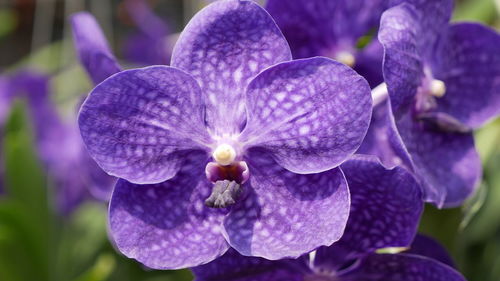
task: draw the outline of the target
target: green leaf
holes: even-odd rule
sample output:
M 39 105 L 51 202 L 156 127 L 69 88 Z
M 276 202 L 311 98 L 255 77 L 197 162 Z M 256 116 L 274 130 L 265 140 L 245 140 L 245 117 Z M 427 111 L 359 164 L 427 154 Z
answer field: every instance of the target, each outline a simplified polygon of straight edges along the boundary
M 13 72 L 19 69 L 30 69 L 38 71 L 42 73 L 54 73 L 60 69 L 62 64 L 62 53 L 64 45 L 62 41 L 58 41 L 53 43 L 46 45 L 38 49 L 34 52 L 25 57 L 13 65 L 8 68 L 8 72 Z
M 48 206 L 46 180 L 33 147 L 33 138 L 31 132 L 31 127 L 26 117 L 24 104 L 19 102 L 13 107 L 5 128 L 4 150 L 5 154 L 5 199 L 0 205 L 0 225 L 6 229 L 4 238 L 0 244 L 0 280 L 49 280 L 49 254 L 50 244 L 51 214 Z M 4 279 L 6 275 L 9 279 Z
M 460 208 L 444 209 L 438 209 L 432 205 L 426 204 L 419 229 L 419 231 L 435 238 L 439 241 L 455 256 L 460 250 L 457 244 L 457 235 L 463 216 Z
M 14 30 L 17 24 L 17 19 L 15 11 L 12 9 L 0 9 L 0 39 L 5 36 L 6 36 Z
M 113 270 L 115 266 L 115 261 L 113 256 L 109 254 L 102 254 L 97 260 L 93 267 L 92 267 L 86 272 L 82 275 L 73 281 L 102 281 L 107 280 L 110 274 Z
M 76 118 L 77 106 L 79 106 L 81 102 L 81 98 L 90 92 L 93 86 L 86 73 L 78 63 L 68 67 L 65 70 L 58 73 L 51 78 L 51 85 L 53 89 L 53 94 L 54 100 L 60 110 L 61 116 L 67 116 L 70 121 Z
M 472 242 L 477 242 L 488 239 L 496 235 L 500 229 L 500 221 L 499 217 L 500 211 L 500 173 L 498 173 L 498 167 L 500 167 L 500 154 L 496 154 L 485 170 L 487 188 L 485 188 L 486 192 L 485 200 L 483 206 L 471 220 L 465 230 L 466 237 Z
M 189 270 L 173 270 L 169 271 L 161 270 L 156 270 L 148 269 L 135 260 L 127 258 L 123 256 L 116 252 L 114 248 L 110 247 L 109 250 L 116 255 L 116 259 L 117 263 L 115 270 L 109 279 L 111 281 L 134 281 L 138 280 L 145 281 L 189 281 L 193 280 L 193 276 Z
M 496 16 L 496 9 L 495 5 L 494 0 L 476 0 L 472 1 L 462 1 L 456 8 L 453 15 L 453 21 L 479 21 L 485 23 L 492 23 Z
M 59 280 L 70 280 L 80 275 L 91 266 L 99 255 L 99 251 L 107 244 L 106 223 L 106 205 L 96 202 L 88 202 L 78 207 L 69 217 L 60 218 L 60 226 L 56 235 L 58 236 L 57 253 L 57 270 L 56 275 Z
M 462 231 L 467 228 L 469 224 L 478 213 L 484 205 L 488 194 L 488 189 L 487 184 L 483 182 L 479 187 L 474 196 L 466 201 L 463 206 L 464 217 L 460 224 L 460 230 Z
M 475 132 L 475 137 L 476 147 L 478 151 L 482 161 L 483 165 L 487 163 L 494 154 L 499 151 L 500 145 L 500 118 L 488 124 L 479 130 Z

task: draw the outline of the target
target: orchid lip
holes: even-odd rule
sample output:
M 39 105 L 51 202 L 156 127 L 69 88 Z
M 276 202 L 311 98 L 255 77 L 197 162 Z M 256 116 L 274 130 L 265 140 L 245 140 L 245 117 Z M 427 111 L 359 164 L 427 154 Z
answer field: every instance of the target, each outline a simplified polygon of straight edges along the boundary
M 224 166 L 219 164 L 215 162 L 210 162 L 206 165 L 205 172 L 207 178 L 210 182 L 214 183 L 221 180 L 227 180 L 234 181 L 240 184 L 244 183 L 248 180 L 249 176 L 249 169 L 247 163 L 244 161 L 237 161 L 230 165 L 226 165 Z
M 214 184 L 213 187 L 212 192 L 205 202 L 207 206 L 215 208 L 224 208 L 234 204 L 239 200 L 242 194 L 242 189 L 243 183 L 249 178 L 249 171 L 246 162 L 242 161 L 238 161 L 230 165 L 223 165 L 213 162 L 209 162 L 205 168 L 205 172 L 208 180 Z

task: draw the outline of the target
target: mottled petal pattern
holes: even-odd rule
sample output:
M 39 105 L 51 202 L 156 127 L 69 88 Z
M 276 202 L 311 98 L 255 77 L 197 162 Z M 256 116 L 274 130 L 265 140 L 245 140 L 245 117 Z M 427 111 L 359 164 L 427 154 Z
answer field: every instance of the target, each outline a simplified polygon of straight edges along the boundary
M 478 128 L 486 122 L 500 114 L 500 35 L 494 30 L 479 24 L 469 23 L 452 24 L 448 30 L 441 49 L 436 55 L 437 61 L 434 71 L 436 77 L 444 81 L 446 86 L 446 92 L 444 96 L 437 100 L 439 110 L 447 113 L 458 119 L 462 123 L 474 128 Z
M 303 276 L 298 269 L 301 265 L 297 260 L 289 260 L 271 261 L 261 258 L 243 256 L 231 248 L 223 256 L 212 262 L 192 269 L 197 281 L 285 281 L 303 281 Z
M 251 172 L 250 179 L 244 187 L 247 192 L 246 198 L 235 205 L 231 212 L 225 220 L 224 224 L 226 237 L 230 245 L 242 254 L 263 257 L 269 259 L 280 259 L 286 257 L 297 257 L 322 245 L 330 245 L 341 237 L 348 217 L 350 200 L 346 181 L 340 169 L 334 169 L 319 174 L 301 175 L 289 172 L 278 165 L 269 154 L 254 149 L 248 157 L 249 168 Z
M 423 207 L 422 194 L 419 186 L 411 174 L 401 167 L 396 167 L 392 169 L 386 169 L 372 156 L 355 156 L 354 158 L 341 165 L 347 180 L 351 196 L 351 207 L 348 223 L 344 234 L 338 242 L 327 248 L 323 247 L 318 250 L 316 258 L 316 265 L 327 264 L 338 267 L 351 259 L 360 257 L 381 248 L 392 247 L 408 247 L 416 234 Z M 331 265 L 333 260 L 340 264 Z M 345 257 L 339 257 L 340 253 L 344 253 Z
M 200 83 L 207 106 L 206 119 L 209 127 L 214 134 L 218 135 L 239 133 L 245 119 L 244 90 L 253 77 L 265 68 L 276 63 L 291 60 L 291 55 L 287 42 L 270 16 L 264 9 L 251 1 L 240 1 L 225 0 L 215 2 L 201 11 L 191 20 L 182 33 L 174 49 L 172 57 L 172 66 L 179 68 L 191 74 Z
M 344 280 L 383 281 L 465 281 L 465 278 L 458 272 L 452 268 L 435 260 L 420 256 L 405 254 L 373 254 L 363 259 L 356 269 L 341 277 Z
M 164 66 L 156 66 L 147 68 L 123 71 L 100 84 L 91 92 L 81 109 L 79 117 L 79 124 L 82 136 L 90 154 L 103 169 L 108 173 L 135 183 L 158 183 L 173 177 L 177 171 L 186 151 L 206 149 L 204 145 L 209 145 L 211 140 L 206 131 L 203 120 L 203 105 L 200 99 L 201 90 L 193 78 L 180 70 Z
M 437 130 L 434 126 L 430 126 L 424 121 L 415 120 L 411 113 L 405 113 L 397 123 L 398 130 L 409 153 L 413 164 L 413 168 L 416 176 L 423 188 L 426 201 L 434 203 L 439 207 L 451 207 L 460 205 L 467 197 L 471 195 L 477 186 L 481 177 L 481 163 L 478 155 L 475 149 L 473 135 L 469 133 L 447 132 L 441 130 Z
M 90 14 L 86 12 L 75 13 L 71 18 L 71 22 L 73 31 L 73 39 L 77 53 L 82 64 L 91 78 L 94 84 L 98 84 L 110 76 L 122 70 L 121 69 L 110 49 L 103 33 L 94 17 Z
M 203 173 L 194 171 L 202 171 L 204 164 L 204 155 L 195 154 L 190 156 L 191 161 L 185 164 L 176 176 L 170 180 L 159 184 L 149 185 L 136 185 L 120 179 L 116 186 L 110 203 L 109 220 L 111 235 L 119 250 L 127 256 L 136 259 L 148 267 L 156 269 L 175 269 L 196 266 L 211 261 L 226 252 L 228 246 L 220 232 L 222 220 L 225 214 L 220 210 L 206 207 L 203 202 L 210 193 L 212 184 L 207 181 Z
M 248 87 L 247 96 L 248 117 L 247 126 L 239 139 L 248 147 L 259 147 L 267 149 L 281 166 L 295 173 L 312 173 L 321 172 L 336 167 L 357 150 L 367 131 L 371 115 L 372 102 L 368 82 L 350 68 L 327 58 L 318 57 L 282 63 L 269 68 L 258 75 Z

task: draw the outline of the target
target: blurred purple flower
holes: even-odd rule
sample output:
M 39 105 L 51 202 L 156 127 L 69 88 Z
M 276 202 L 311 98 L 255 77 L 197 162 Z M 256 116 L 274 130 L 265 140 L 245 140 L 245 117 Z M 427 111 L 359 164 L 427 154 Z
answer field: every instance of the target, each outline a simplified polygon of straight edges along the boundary
M 4 169 L 3 148 L 4 126 L 8 116 L 9 110 L 11 105 L 12 97 L 11 93 L 9 89 L 8 79 L 4 76 L 0 76 L 0 194 L 4 193 Z
M 73 34 L 73 40 L 77 54 L 82 65 L 96 86 L 111 75 L 121 71 L 121 67 L 110 49 L 107 41 L 102 31 L 94 17 L 90 14 L 86 12 L 79 12 L 71 16 L 71 22 Z
M 0 127 L 1 129 L 4 125 L 9 111 L 12 98 L 9 90 L 8 79 L 4 76 L 0 76 Z
M 357 49 L 357 42 L 371 31 L 375 33 L 380 21 L 380 17 L 386 6 L 386 0 L 357 0 L 343 1 L 321 0 L 286 0 L 268 0 L 266 8 L 273 17 L 289 42 L 294 58 L 306 58 L 320 55 L 333 58 L 354 68 L 357 72 L 365 77 L 372 87 L 383 82 L 382 69 L 383 48 L 375 37 L 364 49 Z
M 110 77 L 95 88 L 82 106 L 79 117 L 81 133 L 90 154 L 106 172 L 121 178 L 115 187 L 110 206 L 110 227 L 112 236 L 121 252 L 151 268 L 169 269 L 193 266 L 208 262 L 225 253 L 230 246 L 245 255 L 262 256 L 271 259 L 299 256 L 322 245 L 329 245 L 338 240 L 344 231 L 350 203 L 348 190 L 342 171 L 338 168 L 359 146 L 367 130 L 372 108 L 369 84 L 351 69 L 327 58 L 315 58 L 292 61 L 288 45 L 275 23 L 263 9 L 251 1 L 229 1 L 216 1 L 196 15 L 186 27 L 175 47 L 171 67 L 159 66 L 124 71 Z
M 143 65 L 166 65 L 170 64 L 170 59 L 174 43 L 175 36 L 170 34 L 172 33 L 169 26 L 153 13 L 145 0 L 126 0 L 124 3 L 127 10 L 132 19 L 137 26 L 139 30 L 129 37 L 124 44 L 124 58 L 131 62 Z
M 89 194 L 98 199 L 105 201 L 109 199 L 112 186 L 114 185 L 115 179 L 105 174 L 88 155 L 83 146 L 76 124 L 76 120 L 70 123 L 63 122 L 58 115 L 55 108 L 50 100 L 49 91 L 49 77 L 32 71 L 23 71 L 5 79 L 7 91 L 4 95 L 9 96 L 11 100 L 15 98 L 24 98 L 28 101 L 30 118 L 32 121 L 35 134 L 35 142 L 37 151 L 54 185 L 58 209 L 63 213 L 69 213 L 85 199 Z
M 231 250 L 220 258 L 210 263 L 193 269 L 197 281 L 213 281 L 217 280 L 234 281 L 295 281 L 326 281 L 330 280 L 343 281 L 362 280 L 371 281 L 404 280 L 451 281 L 465 281 L 463 277 L 450 266 L 452 262 L 445 250 L 428 237 L 417 236 L 409 251 L 396 254 L 380 254 L 381 250 L 402 250 L 409 246 L 414 237 L 423 207 L 420 188 L 410 173 L 399 167 L 389 170 L 370 157 L 359 156 L 345 163 L 341 167 L 345 173 L 351 193 L 352 207 L 345 233 L 341 239 L 329 247 L 322 247 L 314 252 L 304 255 L 297 259 L 287 259 L 276 261 L 271 261 L 260 258 L 243 256 Z
M 391 103 L 381 103 L 374 111 L 374 116 L 381 115 L 386 121 L 375 121 L 379 129 L 372 126 L 369 136 L 377 129 L 376 136 L 367 138 L 380 143 L 363 144 L 363 148 L 371 147 L 373 153 L 380 155 L 387 165 L 403 164 L 413 171 L 425 190 L 425 199 L 441 207 L 452 207 L 460 205 L 476 188 L 481 177 L 481 164 L 474 146 L 472 131 L 500 113 L 500 36 L 494 31 L 479 24 L 467 23 L 448 24 L 453 4 L 451 0 L 416 0 L 396 6 L 386 11 L 382 17 L 379 38 L 385 48 L 384 75 Z M 362 148 L 361 152 L 368 152 Z
M 144 1 L 132 0 L 125 2 L 127 8 L 140 29 L 140 32 L 132 36 L 125 44 L 125 58 L 132 62 L 146 65 L 155 64 L 169 64 L 175 35 L 167 36 L 170 32 L 167 26 L 160 19 L 155 16 Z M 74 14 L 71 18 L 74 45 L 81 63 L 96 86 L 108 77 L 122 70 L 110 48 L 108 43 L 99 25 L 94 17 L 87 12 L 80 12 Z

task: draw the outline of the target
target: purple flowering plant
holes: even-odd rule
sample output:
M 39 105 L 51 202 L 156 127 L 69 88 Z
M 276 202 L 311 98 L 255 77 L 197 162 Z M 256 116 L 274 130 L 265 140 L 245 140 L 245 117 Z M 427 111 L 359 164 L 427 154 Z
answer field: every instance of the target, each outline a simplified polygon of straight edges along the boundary
M 299 281 L 364 280 L 376 281 L 401 280 L 451 281 L 465 280 L 453 267 L 453 263 L 444 249 L 433 240 L 424 236 L 414 236 L 423 207 L 420 187 L 411 174 L 401 167 L 389 169 L 382 166 L 374 157 L 357 156 L 341 165 L 345 174 L 350 188 L 352 204 L 349 221 L 344 234 L 340 240 L 329 247 L 322 247 L 297 259 L 285 259 L 277 261 L 271 261 L 255 257 L 245 257 L 232 250 L 220 258 L 208 264 L 193 268 L 197 281 L 223 280 L 228 281 L 258 281 L 271 280 L 276 281 L 295 280 Z
M 407 1 L 386 11 L 382 16 L 379 38 L 385 49 L 383 71 L 390 102 L 384 102 L 380 95 L 374 96 L 375 103 L 380 103 L 374 110 L 374 121 L 361 152 L 378 154 L 386 165 L 404 165 L 414 172 L 424 190 L 425 200 L 441 207 L 456 207 L 473 194 L 481 178 L 481 163 L 475 148 L 472 132 L 499 114 L 500 90 L 500 37 L 497 32 L 477 23 L 448 23 L 453 5 L 453 1 L 443 0 L 441 1 Z
M 27 5 L 35 10 L 31 51 L 26 55 L 27 32 L 8 33 L 23 27 L 30 16 L 17 17 L 17 5 L 10 5 L 0 14 L 0 38 L 14 41 L 7 54 L 24 59 L 12 66 L 2 66 L 0 85 L 0 249 L 0 279 L 115 280 L 190 280 L 190 269 L 198 281 L 288 280 L 307 281 L 465 281 L 458 268 L 471 280 L 497 280 L 497 250 L 500 177 L 495 169 L 499 162 L 500 118 L 475 135 L 475 131 L 500 114 L 500 38 L 497 30 L 472 22 L 450 22 L 454 0 L 230 0 L 165 3 L 142 0 L 126 0 L 106 6 L 96 2 L 83 5 L 93 10 L 103 7 L 99 17 L 116 16 L 108 8 L 125 9 L 137 30 L 129 37 L 120 24 L 112 28 L 118 44 L 109 44 L 96 19 L 88 12 L 77 12 L 70 17 L 76 54 L 93 85 L 78 104 L 78 115 L 62 115 L 51 97 L 77 85 L 58 78 L 80 79 L 80 75 L 65 59 L 54 52 L 67 44 L 44 44 L 43 37 L 58 40 L 62 22 L 56 20 L 53 27 L 38 28 L 50 7 L 57 18 L 78 6 Z M 170 14 L 198 6 L 208 5 L 191 19 L 182 33 L 171 36 L 171 21 L 153 10 L 151 4 Z M 89 197 L 109 202 L 107 236 L 102 203 L 86 204 Z M 47 60 L 61 68 L 50 74 L 33 70 Z M 437 237 L 456 257 L 456 265 L 442 245 L 417 231 Z M 458 1 L 457 15 L 474 1 Z M 112 251 L 138 261 L 123 260 Z M 187 270 L 158 272 L 153 270 L 183 269 Z M 104 242 L 109 238 L 116 251 Z M 111 47 L 119 47 L 116 57 Z
M 359 147 L 367 130 L 371 114 L 371 97 L 368 82 L 349 67 L 329 59 L 321 57 L 292 61 L 288 44 L 270 16 L 261 7 L 250 1 L 218 1 L 198 13 L 185 28 L 174 49 L 171 66 L 155 66 L 118 72 L 102 82 L 90 93 L 80 111 L 79 123 L 82 136 L 90 154 L 105 171 L 120 178 L 112 195 L 109 214 L 111 236 L 121 252 L 153 268 L 179 268 L 206 263 L 223 254 L 231 247 L 243 254 L 275 259 L 286 257 L 297 257 L 322 245 L 329 245 L 341 238 L 347 219 L 350 202 L 348 188 L 342 171 L 337 167 Z M 107 69 L 115 69 L 115 61 L 108 60 L 110 53 L 102 51 L 100 56 L 81 57 L 87 69 L 94 68 L 96 75 Z M 82 49 L 93 44 L 79 44 Z M 112 66 L 93 67 L 105 63 Z M 88 32 L 77 29 L 75 34 Z
M 181 34 L 172 54 L 171 66 L 159 65 L 122 71 L 95 19 L 89 13 L 78 13 L 72 17 L 74 40 L 80 60 L 96 86 L 82 105 L 78 120 L 81 136 L 90 155 L 107 174 L 120 178 L 114 188 L 109 208 L 110 237 L 120 252 L 152 269 L 173 269 L 193 267 L 198 280 L 463 280 L 444 251 L 432 241 L 416 234 L 424 200 L 443 208 L 458 206 L 472 194 L 481 176 L 480 161 L 474 146 L 472 131 L 499 114 L 500 40 L 498 33 L 478 24 L 467 23 L 449 24 L 452 0 L 310 1 L 287 1 L 269 0 L 265 10 L 250 0 L 223 0 L 214 2 L 194 16 Z M 358 41 L 367 34 L 376 35 L 364 48 L 357 48 Z M 384 249 L 406 250 L 396 254 L 383 253 Z M 141 10 L 139 21 L 151 11 Z
M 327 1 L 323 0 L 303 1 L 289 1 L 269 0 L 267 8 L 285 34 L 295 57 L 328 56 L 350 65 L 367 79 L 373 88 L 383 81 L 380 69 L 383 63 L 384 82 L 373 90 L 375 106 L 369 133 L 359 152 L 378 155 L 387 166 L 404 165 L 413 171 L 425 190 L 425 200 L 441 207 L 454 207 L 460 205 L 477 188 L 481 175 L 480 161 L 474 146 L 472 131 L 500 114 L 498 78 L 500 71 L 498 66 L 500 38 L 496 32 L 480 24 L 470 23 L 448 24 L 454 4 L 452 0 L 445 0 Z M 378 36 L 362 50 L 355 49 L 356 41 L 371 29 L 377 30 Z M 389 109 L 384 101 L 389 93 L 393 108 Z
M 313 253 L 303 256 L 298 259 L 287 259 L 276 261 L 272 261 L 261 258 L 242 256 L 232 249 L 220 258 L 208 264 L 192 269 L 197 281 L 293 281 L 403 281 L 465 281 L 464 277 L 449 263 L 450 259 L 446 251 L 436 241 L 424 236 L 417 236 L 411 246 L 406 249 L 382 249 L 381 253 L 367 252 L 355 259 L 350 259 L 347 253 L 338 251 L 334 246 L 320 249 Z M 403 251 L 394 254 L 390 251 Z

